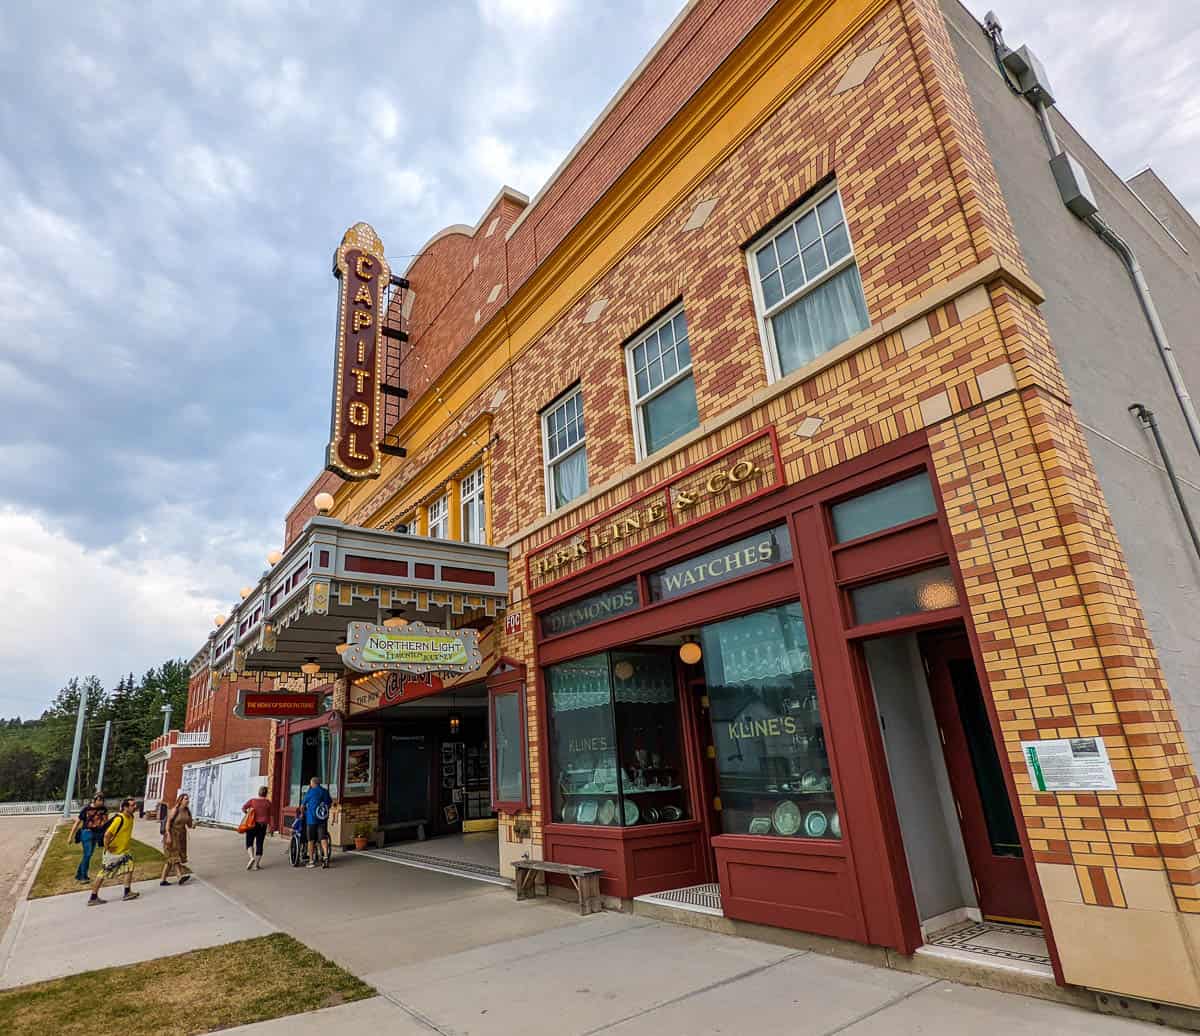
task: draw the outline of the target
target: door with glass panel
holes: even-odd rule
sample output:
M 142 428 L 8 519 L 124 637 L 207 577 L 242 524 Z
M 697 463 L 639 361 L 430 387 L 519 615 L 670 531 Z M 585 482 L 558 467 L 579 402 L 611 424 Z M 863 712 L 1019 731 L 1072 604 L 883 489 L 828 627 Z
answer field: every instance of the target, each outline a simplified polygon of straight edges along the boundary
M 981 911 L 989 919 L 1037 923 L 1038 913 L 1001 764 L 967 637 L 957 634 L 923 637 L 921 645 L 946 764 Z

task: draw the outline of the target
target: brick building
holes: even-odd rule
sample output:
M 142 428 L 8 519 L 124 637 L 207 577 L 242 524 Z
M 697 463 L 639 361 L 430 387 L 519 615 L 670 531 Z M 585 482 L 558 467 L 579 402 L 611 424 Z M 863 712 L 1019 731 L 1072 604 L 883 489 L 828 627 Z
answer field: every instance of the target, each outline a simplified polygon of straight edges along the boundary
M 291 804 L 306 774 L 318 770 L 347 800 L 338 842 L 361 824 L 382 842 L 420 821 L 437 833 L 462 825 L 471 774 L 487 773 L 502 872 L 522 855 L 602 867 L 602 890 L 615 902 L 721 914 L 729 925 L 770 925 L 907 953 L 968 943 L 1069 985 L 1200 1007 L 1200 798 L 1181 716 L 1194 711 L 1195 637 L 1176 615 L 1195 599 L 1197 561 L 1155 447 L 1126 407 L 1138 401 L 1156 410 L 1189 494 L 1200 471 L 1134 291 L 1113 251 L 1063 206 L 1048 161 L 1061 145 L 1090 175 L 1105 218 L 1142 258 L 1185 373 L 1198 362 L 1184 335 L 1196 322 L 1195 222 L 1151 173 L 1124 184 L 1053 110 L 1045 119 L 999 70 L 991 36 L 951 0 L 840 0 L 836 3 L 695 0 L 685 10 L 535 199 L 504 187 L 475 225 L 445 228 L 420 249 L 386 315 L 402 344 L 395 383 L 408 389 L 388 430 L 406 451 L 363 482 L 322 474 L 289 516 L 283 558 L 209 642 L 215 670 L 309 666 L 332 695 L 328 713 L 274 730 L 270 764 L 280 802 Z M 482 665 L 437 686 L 346 674 L 338 660 L 347 621 L 418 618 L 481 633 Z
M 244 719 L 234 714 L 239 688 L 258 685 L 258 681 L 223 679 L 213 681 L 208 665 L 209 649 L 207 645 L 192 660 L 184 725 L 154 739 L 147 754 L 147 776 L 144 794 L 146 812 L 153 812 L 161 801 L 173 803 L 180 790 L 185 765 L 223 757 L 248 750 L 268 750 L 272 721 L 265 719 Z

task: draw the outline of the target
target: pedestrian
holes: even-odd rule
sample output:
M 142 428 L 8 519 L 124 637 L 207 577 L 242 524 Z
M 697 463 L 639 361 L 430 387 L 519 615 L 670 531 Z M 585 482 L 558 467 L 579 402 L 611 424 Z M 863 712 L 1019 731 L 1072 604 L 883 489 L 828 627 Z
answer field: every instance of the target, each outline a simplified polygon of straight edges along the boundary
M 106 880 L 124 877 L 124 902 L 139 898 L 139 893 L 132 890 L 134 866 L 130 845 L 134 824 L 135 799 L 127 798 L 122 801 L 120 812 L 104 828 L 103 843 L 102 868 L 93 883 L 88 907 L 106 902 L 98 896 L 100 889 Z
M 195 826 L 190 809 L 190 799 L 188 793 L 180 793 L 177 797 L 176 802 L 166 818 L 163 845 L 166 858 L 160 880 L 161 887 L 171 885 L 168 876 L 173 870 L 179 875 L 179 886 L 185 884 L 192 876 L 187 864 L 187 851 L 188 829 Z
M 322 869 L 327 869 L 330 865 L 331 848 L 327 824 L 331 810 L 334 806 L 333 801 L 327 789 L 321 785 L 319 777 L 315 776 L 310 779 L 309 786 L 303 797 L 301 804 L 305 812 L 306 830 L 309 852 L 308 868 L 316 867 L 318 842 L 322 845 L 324 851 L 321 860 Z
M 260 870 L 265 836 L 271 823 L 272 811 L 272 804 L 268 796 L 268 788 L 264 785 L 258 789 L 258 796 L 248 799 L 242 808 L 244 813 L 253 811 L 253 826 L 245 831 L 245 841 L 248 859 L 246 870 Z
M 89 875 L 91 860 L 96 847 L 101 845 L 105 829 L 109 819 L 102 795 L 98 793 L 80 812 L 72 827 L 69 837 L 70 842 L 78 840 L 82 848 L 82 857 L 75 876 L 77 882 L 86 883 L 90 880 Z

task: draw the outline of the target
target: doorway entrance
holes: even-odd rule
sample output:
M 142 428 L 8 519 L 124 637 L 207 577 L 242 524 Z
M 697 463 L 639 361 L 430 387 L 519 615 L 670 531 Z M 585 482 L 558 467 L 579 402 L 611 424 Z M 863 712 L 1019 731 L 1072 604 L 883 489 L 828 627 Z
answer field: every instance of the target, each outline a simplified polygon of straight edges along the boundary
M 1014 815 L 968 639 L 963 633 L 923 637 L 921 646 L 950 782 L 955 796 L 965 850 L 971 866 L 982 914 L 990 920 L 1036 923 L 1038 915 Z
M 877 705 L 880 727 L 918 915 L 926 935 L 959 921 L 970 919 L 1037 924 L 1037 911 L 997 748 L 994 740 L 968 640 L 962 630 L 938 634 L 901 634 L 868 641 L 862 645 Z

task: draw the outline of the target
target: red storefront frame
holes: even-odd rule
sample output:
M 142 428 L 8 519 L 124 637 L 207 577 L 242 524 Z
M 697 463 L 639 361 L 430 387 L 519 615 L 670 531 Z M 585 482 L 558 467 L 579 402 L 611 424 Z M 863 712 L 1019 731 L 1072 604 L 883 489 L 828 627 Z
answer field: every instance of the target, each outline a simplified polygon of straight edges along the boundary
M 922 940 L 871 689 L 858 641 L 869 636 L 954 625 L 966 627 L 981 682 L 987 688 L 978 645 L 963 604 L 966 598 L 923 433 L 918 433 L 793 486 L 783 486 L 531 594 L 538 665 L 534 685 L 537 703 L 544 851 L 546 859 L 603 867 L 602 891 L 621 898 L 713 880 L 714 861 L 726 917 L 806 931 L 913 952 Z M 562 824 L 549 819 L 550 759 L 544 666 L 798 599 L 808 626 L 818 696 L 830 746 L 829 762 L 843 830 L 842 840 L 803 840 L 740 834 L 706 834 L 704 819 L 632 828 Z M 650 602 L 645 581 L 648 572 L 784 522 L 792 539 L 792 560 L 679 598 Z M 938 512 L 847 543 L 836 544 L 829 515 L 829 505 L 924 470 L 929 472 Z M 867 626 L 854 626 L 848 593 L 854 586 L 936 565 L 949 563 L 959 595 L 955 606 Z M 637 611 L 552 637 L 543 637 L 536 614 L 636 578 L 641 606 Z M 694 816 L 706 817 L 707 803 L 701 802 L 700 746 L 695 743 L 688 696 L 679 697 Z M 1023 822 L 1017 810 L 1018 827 L 1044 930 L 1046 915 Z M 997 744 L 999 726 L 991 696 L 984 694 Z M 1011 770 L 1001 751 L 1010 798 L 1017 802 Z

